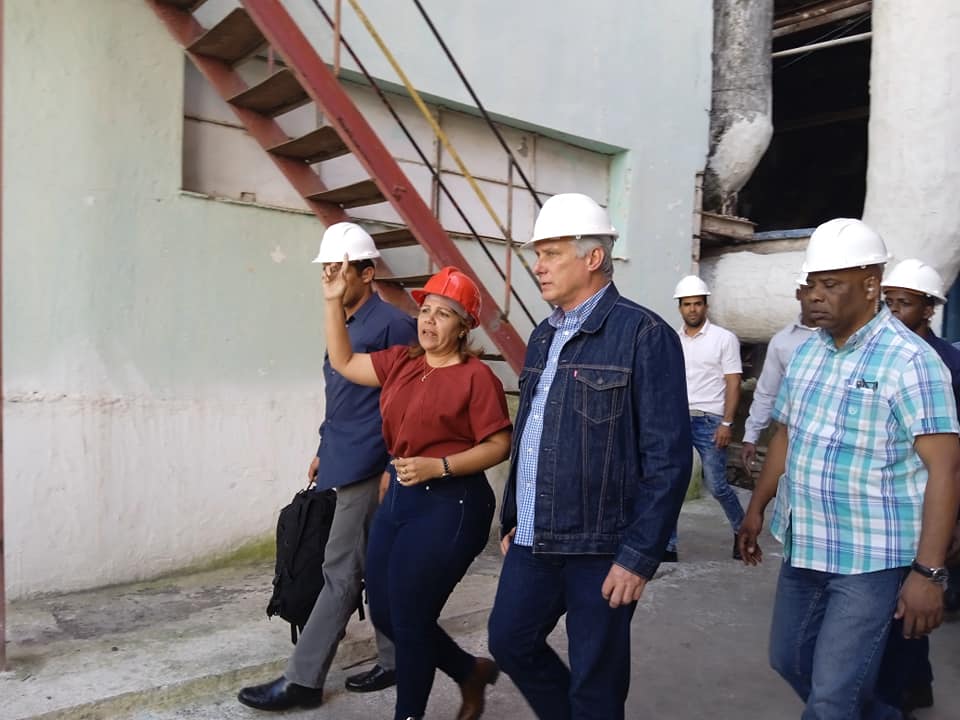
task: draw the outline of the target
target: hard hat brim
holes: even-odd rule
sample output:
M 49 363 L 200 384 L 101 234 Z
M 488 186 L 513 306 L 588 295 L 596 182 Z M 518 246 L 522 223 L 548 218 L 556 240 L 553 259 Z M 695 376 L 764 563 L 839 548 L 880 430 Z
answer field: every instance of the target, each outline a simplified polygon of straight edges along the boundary
M 529 249 L 535 246 L 537 242 L 557 241 L 569 239 L 570 241 L 581 239 L 585 237 L 590 238 L 609 237 L 616 242 L 620 234 L 612 228 L 610 233 L 575 234 L 558 236 L 542 237 L 535 237 L 523 243 L 520 247 L 521 250 Z
M 934 298 L 936 304 L 947 304 L 947 298 L 941 294 L 919 289 L 918 288 L 908 287 L 894 283 L 881 283 L 881 290 L 885 291 L 889 289 L 898 289 L 907 291 L 922 296 Z

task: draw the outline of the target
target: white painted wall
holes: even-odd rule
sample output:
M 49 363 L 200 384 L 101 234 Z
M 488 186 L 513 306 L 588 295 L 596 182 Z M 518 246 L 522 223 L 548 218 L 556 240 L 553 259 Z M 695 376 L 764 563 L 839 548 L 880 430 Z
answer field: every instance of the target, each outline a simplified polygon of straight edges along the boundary
M 952 0 L 929 0 L 923 3 L 904 3 L 899 0 L 877 0 L 872 8 L 873 46 L 871 61 L 871 114 L 869 124 L 869 158 L 864 220 L 881 233 L 896 261 L 909 257 L 919 257 L 936 268 L 950 286 L 960 267 L 960 112 L 960 43 L 960 4 Z
M 183 124 L 183 53 L 141 0 L 8 0 L 5 5 L 4 122 L 4 360 L 6 569 L 9 596 L 98 585 L 150 576 L 229 549 L 272 528 L 276 512 L 297 486 L 315 447 L 317 425 L 322 415 L 320 297 L 312 258 L 321 229 L 309 216 L 194 198 L 180 193 Z M 618 267 L 618 282 L 627 294 L 672 313 L 671 286 L 689 267 L 693 178 L 706 155 L 711 9 L 708 0 L 629 4 L 532 1 L 487 3 L 428 3 L 432 12 L 491 111 L 555 134 L 628 149 L 613 164 L 612 202 L 630 261 Z M 367 3 L 412 76 L 431 94 L 454 105 L 466 98 L 405 9 L 377 0 Z M 366 49 L 376 72 L 387 73 Z

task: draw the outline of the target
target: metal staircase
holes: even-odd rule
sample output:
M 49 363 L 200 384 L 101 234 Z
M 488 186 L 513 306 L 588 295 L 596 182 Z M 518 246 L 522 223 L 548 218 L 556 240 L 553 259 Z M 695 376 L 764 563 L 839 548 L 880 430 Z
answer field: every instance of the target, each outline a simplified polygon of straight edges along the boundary
M 455 265 L 475 279 L 482 294 L 481 326 L 514 372 L 520 372 L 526 345 L 496 301 L 338 81 L 336 77 L 278 0 L 241 0 L 241 5 L 213 26 L 205 29 L 192 14 L 205 0 L 146 0 L 200 71 L 315 214 L 326 225 L 350 219 L 345 210 L 388 201 L 407 227 L 376 233 L 373 238 L 381 250 L 420 245 L 436 266 Z M 327 187 L 313 166 L 351 152 L 371 178 L 342 187 Z M 377 289 L 385 299 L 407 309 L 413 304 L 405 288 L 422 286 L 429 275 L 394 277 L 383 259 L 378 268 Z M 274 118 L 311 102 L 321 111 L 326 124 L 298 137 L 288 137 Z M 283 66 L 258 83 L 248 86 L 234 66 L 266 47 L 282 59 Z

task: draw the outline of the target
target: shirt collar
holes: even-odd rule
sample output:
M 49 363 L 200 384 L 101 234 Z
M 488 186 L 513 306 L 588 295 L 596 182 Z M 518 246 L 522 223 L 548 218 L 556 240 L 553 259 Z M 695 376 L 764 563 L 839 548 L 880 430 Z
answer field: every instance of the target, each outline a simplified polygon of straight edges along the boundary
M 842 348 L 837 348 L 833 338 L 829 333 L 823 331 L 816 333 L 821 341 L 831 350 L 835 352 L 843 352 L 852 351 L 862 346 L 894 318 L 887 307 L 882 305 L 880 311 L 867 323 L 850 335 Z
M 548 321 L 553 328 L 558 328 L 564 321 L 571 320 L 578 327 L 582 325 L 599 303 L 607 289 L 611 286 L 609 282 L 598 291 L 583 302 L 569 311 L 565 311 L 558 306 L 549 317 Z
M 356 321 L 363 324 L 369 315 L 374 312 L 377 305 L 382 301 L 377 293 L 373 291 L 372 296 L 363 303 L 353 315 L 346 319 L 346 324 L 350 324 Z
M 692 339 L 706 334 L 710 325 L 709 319 L 705 319 L 703 324 L 695 335 L 689 336 L 686 332 L 686 323 L 682 324 L 678 329 L 678 333 L 685 338 L 692 340 Z

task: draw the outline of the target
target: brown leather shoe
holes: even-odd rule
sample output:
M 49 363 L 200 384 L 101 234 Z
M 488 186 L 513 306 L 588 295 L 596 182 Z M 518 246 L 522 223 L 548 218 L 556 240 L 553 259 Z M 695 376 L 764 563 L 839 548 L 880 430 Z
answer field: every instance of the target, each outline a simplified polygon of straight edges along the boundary
M 478 720 L 483 713 L 485 704 L 485 692 L 486 686 L 495 684 L 499 675 L 499 669 L 492 659 L 480 657 L 476 659 L 474 668 L 470 675 L 460 686 L 462 698 L 462 704 L 455 720 Z

